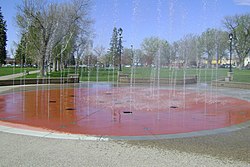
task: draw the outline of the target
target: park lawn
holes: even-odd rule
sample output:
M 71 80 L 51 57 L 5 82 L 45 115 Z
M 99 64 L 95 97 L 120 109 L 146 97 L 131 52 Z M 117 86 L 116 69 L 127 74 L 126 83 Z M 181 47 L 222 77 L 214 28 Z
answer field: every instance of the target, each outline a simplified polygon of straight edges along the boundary
M 78 73 L 80 72 L 75 72 L 75 70 L 71 69 L 67 69 L 63 71 L 60 71 L 52 72 L 48 75 L 47 76 L 47 77 L 56 78 L 63 77 L 67 77 L 69 73 L 70 74 L 73 74 Z M 41 78 L 40 73 L 35 73 L 37 74 L 29 74 L 22 77 L 19 78 Z
M 76 70 L 72 68 L 69 68 L 62 71 L 52 72 L 46 77 L 54 78 L 67 77 L 69 73 L 70 74 L 79 74 L 81 82 L 82 81 L 92 81 L 94 82 L 99 81 L 103 81 L 116 82 L 117 80 L 117 70 L 109 70 L 101 69 L 97 71 L 95 68 L 88 69 L 83 69 L 81 68 L 76 71 Z M 39 73 L 37 74 L 30 74 L 23 77 L 21 78 L 40 78 Z M 97 76 L 98 73 L 98 78 Z
M 199 69 L 192 68 L 190 69 L 171 69 L 171 70 L 168 68 L 161 68 L 160 71 L 160 77 L 158 78 L 166 78 L 179 79 L 183 79 L 185 73 L 185 77 L 192 77 L 197 76 L 200 83 L 201 82 L 210 82 L 211 80 L 215 80 L 226 76 L 227 74 L 227 69 L 217 69 L 219 70 L 213 69 L 203 69 L 205 68 Z M 141 67 L 137 68 L 134 68 L 135 77 L 138 78 L 147 78 L 158 77 L 158 71 L 151 68 Z M 125 68 L 123 72 L 127 74 L 131 74 L 132 72 L 132 70 L 131 69 Z
M 90 71 L 89 75 L 88 72 L 85 71 L 81 73 L 80 78 L 81 81 L 95 81 L 93 82 L 101 81 L 116 82 L 117 80 L 117 70 L 107 70 L 102 69 L 98 70 L 94 70 Z
M 243 82 L 250 83 L 250 70 L 244 70 L 234 69 L 233 72 L 234 73 L 233 77 L 233 81 L 236 82 Z
M 185 69 L 187 70 L 179 69 L 174 69 L 170 70 L 169 68 L 161 68 L 160 73 L 160 78 L 162 78 L 183 79 L 185 73 L 185 77 L 189 77 L 196 76 L 198 77 L 198 82 L 207 83 L 211 82 L 213 80 L 221 79 L 226 77 L 227 75 L 228 69 L 225 69 L 221 68 L 217 70 L 215 69 L 208 69 L 204 68 L 200 69 Z M 79 74 L 80 78 L 80 81 L 91 81 L 95 82 L 97 81 L 116 82 L 117 80 L 117 74 L 118 74 L 117 70 L 106 70 L 102 68 L 100 68 L 97 72 L 96 68 L 84 69 L 79 68 L 77 71 L 74 69 L 67 69 L 61 72 L 51 72 L 49 76 L 50 77 L 52 78 L 57 77 L 67 77 L 69 73 L 70 74 L 75 74 L 75 73 Z M 158 74 L 158 72 L 152 68 L 142 67 L 133 68 L 134 72 L 136 78 L 149 78 L 149 79 L 154 77 L 157 78 Z M 234 81 L 237 82 L 246 82 L 250 83 L 250 70 L 245 70 L 233 69 L 234 75 Z M 131 75 L 132 71 L 132 69 L 130 68 L 123 68 L 122 72 L 120 73 Z M 29 74 L 31 75 L 26 75 L 25 78 L 35 78 L 39 77 L 39 74 Z
M 14 67 L 0 67 L 0 76 L 4 76 L 13 74 L 22 73 L 25 71 L 32 71 L 37 70 L 37 68 L 27 67 L 28 68 Z

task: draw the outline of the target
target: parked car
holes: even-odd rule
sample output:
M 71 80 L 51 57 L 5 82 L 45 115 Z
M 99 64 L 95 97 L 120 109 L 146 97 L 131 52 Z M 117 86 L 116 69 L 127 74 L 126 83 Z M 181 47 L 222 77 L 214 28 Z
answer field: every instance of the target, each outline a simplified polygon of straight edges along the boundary
M 13 67 L 13 65 L 11 64 L 5 64 L 2 66 L 7 67 Z

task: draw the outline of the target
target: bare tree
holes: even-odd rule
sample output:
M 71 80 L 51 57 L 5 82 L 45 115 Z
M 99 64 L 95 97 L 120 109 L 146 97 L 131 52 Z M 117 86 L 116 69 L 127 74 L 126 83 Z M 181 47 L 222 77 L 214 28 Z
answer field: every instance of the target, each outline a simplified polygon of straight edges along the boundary
M 238 15 L 226 17 L 224 18 L 223 22 L 228 31 L 233 34 L 233 48 L 236 52 L 240 62 L 240 67 L 243 67 L 244 63 L 244 60 L 248 55 L 250 51 L 250 14 L 248 13 L 249 14 Z
M 100 63 L 98 65 L 102 64 L 103 66 L 105 63 L 105 62 L 103 58 L 105 54 L 105 48 L 102 46 L 98 46 L 94 48 L 94 52 L 97 58 L 97 63 Z
M 144 60 L 144 62 L 143 63 L 147 65 L 151 65 L 157 62 L 156 61 L 157 54 L 160 54 L 161 60 L 161 65 L 167 64 L 169 63 L 170 49 L 168 42 L 157 37 L 151 37 L 149 38 L 145 38 L 141 46 L 142 50 L 144 54 L 143 58 Z
M 17 22 L 22 31 L 26 33 L 32 32 L 29 37 L 36 47 L 39 57 L 39 62 L 41 69 L 41 75 L 44 77 L 47 65 L 50 64 L 51 58 L 52 50 L 59 45 L 63 46 L 60 55 L 67 48 L 70 40 L 79 32 L 78 29 L 85 28 L 92 23 L 88 17 L 88 13 L 90 6 L 90 0 L 75 0 L 68 3 L 65 2 L 60 4 L 58 3 L 49 3 L 45 0 L 23 0 L 23 4 L 18 7 L 19 11 L 17 15 Z M 85 31 L 88 32 L 87 28 Z
M 199 58 L 198 53 L 197 47 L 198 37 L 192 34 L 189 34 L 185 36 L 178 42 L 178 55 L 179 60 L 181 60 L 186 65 L 193 65 L 197 66 L 198 62 L 197 64 Z
M 122 64 L 127 65 L 131 65 L 133 61 L 132 60 L 133 58 L 131 57 L 135 54 L 132 55 L 132 50 L 128 48 L 124 48 L 122 60 Z
M 179 45 L 177 42 L 175 42 L 171 45 L 170 46 L 170 52 L 169 63 L 172 64 L 175 62 L 176 62 L 176 58 L 178 57 L 178 53 Z
M 222 62 L 221 61 L 223 57 L 227 57 L 228 56 L 227 52 L 228 48 L 228 33 L 224 31 L 218 30 L 217 29 L 216 35 L 217 33 L 215 41 L 216 47 L 216 66 L 218 69 L 218 64 Z
M 202 33 L 200 39 L 199 37 L 200 41 L 199 40 L 200 44 L 200 48 L 202 49 L 202 51 L 206 58 L 207 56 L 208 67 L 211 67 L 212 63 L 213 58 L 214 59 L 216 51 L 216 45 L 215 41 L 216 37 L 216 30 L 214 29 L 207 29 L 206 31 Z

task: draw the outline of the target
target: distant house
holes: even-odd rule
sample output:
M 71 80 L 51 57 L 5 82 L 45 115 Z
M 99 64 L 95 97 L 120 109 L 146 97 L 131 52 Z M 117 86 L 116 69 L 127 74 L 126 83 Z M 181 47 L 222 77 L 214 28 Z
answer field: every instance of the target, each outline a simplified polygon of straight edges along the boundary
M 219 64 L 222 65 L 230 64 L 230 59 L 228 58 L 223 57 L 220 62 Z M 233 58 L 231 61 L 232 64 L 237 65 L 237 59 Z
M 15 63 L 15 59 L 13 58 L 7 57 L 5 60 L 6 64 L 9 64 L 14 65 Z
M 244 59 L 244 66 L 248 66 L 250 63 L 250 55 L 248 56 Z

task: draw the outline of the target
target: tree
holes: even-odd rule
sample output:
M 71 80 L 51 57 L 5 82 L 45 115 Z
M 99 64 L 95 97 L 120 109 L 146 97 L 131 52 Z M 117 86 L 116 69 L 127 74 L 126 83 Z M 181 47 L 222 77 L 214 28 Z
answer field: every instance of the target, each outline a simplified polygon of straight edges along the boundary
M 113 29 L 112 37 L 110 41 L 110 43 L 109 54 L 108 54 L 110 62 L 109 64 L 113 64 L 115 66 L 119 66 L 119 71 L 121 71 L 121 61 L 122 61 L 121 57 L 123 48 L 122 41 L 122 32 L 123 32 L 122 28 L 117 29 L 115 26 Z
M 26 50 L 27 43 L 25 39 L 25 35 L 23 34 L 21 38 L 20 42 L 17 46 L 17 49 L 15 55 L 15 62 L 21 65 L 22 66 L 24 65 L 25 61 L 26 54 L 27 48 Z
M 102 67 L 105 63 L 105 56 L 104 58 L 105 52 L 105 48 L 102 46 L 98 46 L 94 48 L 94 52 L 96 57 L 97 57 L 97 60 L 98 66 L 102 65 Z
M 199 41 L 200 43 L 200 47 L 204 55 L 207 57 L 208 67 L 211 67 L 212 63 L 212 61 L 216 53 L 216 42 L 215 44 L 216 37 L 217 33 L 216 35 L 216 30 L 214 29 L 207 29 L 206 31 L 202 33 L 200 39 L 199 37 L 200 41 Z
M 238 57 L 240 65 L 240 69 L 244 64 L 244 60 L 248 55 L 250 51 L 250 14 L 244 14 L 242 15 L 229 16 L 224 18 L 223 23 L 229 32 L 233 34 L 233 48 L 237 54 L 236 56 Z
M 72 51 L 73 49 L 74 41 L 71 35 L 73 34 L 68 34 L 70 35 L 66 36 L 64 40 L 63 40 L 54 47 L 52 49 L 52 56 L 48 58 L 48 63 L 46 64 L 53 64 L 53 66 L 52 70 L 55 71 L 59 71 L 67 67 L 69 64 L 74 65 L 75 63 L 75 61 L 74 56 Z M 52 61 L 53 59 L 53 63 Z M 50 70 L 49 68 L 48 70 Z
M 138 67 L 139 64 L 139 66 L 143 65 L 143 60 L 142 62 L 143 58 L 143 53 L 141 49 L 135 49 L 134 51 L 130 51 L 132 52 L 131 55 L 132 56 L 133 56 L 134 61 Z
M 110 41 L 109 57 L 110 63 L 111 64 L 115 65 L 114 66 L 118 65 L 118 61 L 119 51 L 118 46 L 119 48 L 119 44 L 118 41 L 119 43 L 118 36 L 118 31 L 116 27 L 114 27 L 113 30 L 112 37 Z
M 170 46 L 170 50 L 169 63 L 171 64 L 175 63 L 178 56 L 178 54 L 179 44 L 177 42 L 173 42 L 172 46 L 171 44 Z
M 30 64 L 29 65 L 36 63 L 35 59 L 33 55 L 37 54 L 36 53 L 35 51 L 34 53 L 34 44 L 28 40 L 28 34 L 22 34 L 21 40 L 20 41 L 17 46 L 17 49 L 15 55 L 15 62 L 21 65 L 22 66 Z
M 132 49 L 126 48 L 124 48 L 124 50 L 122 60 L 122 64 L 128 65 L 132 65 L 132 55 L 133 57 L 132 53 L 133 55 L 132 51 L 133 53 Z
M 197 38 L 196 36 L 192 34 L 189 34 L 185 36 L 179 41 L 178 42 L 178 52 L 177 50 L 179 61 L 180 61 L 184 63 L 184 65 L 189 65 L 187 66 L 193 65 L 197 66 L 198 62 L 197 64 Z
M 7 32 L 6 34 L 7 28 L 6 21 L 5 21 L 1 11 L 1 6 L 0 8 L 0 66 L 5 63 L 5 60 L 7 56 L 6 45 L 7 45 L 6 41 L 7 43 Z
M 219 60 L 225 55 L 227 48 L 227 42 L 226 33 L 223 31 L 215 29 L 208 29 L 204 32 L 203 32 L 199 39 L 199 47 L 204 55 L 207 57 L 208 62 L 208 66 L 211 66 L 212 62 L 212 60 L 217 60 L 217 65 Z
M 97 56 L 90 53 L 91 54 L 86 55 L 83 59 L 83 63 L 87 65 L 89 67 L 94 67 L 97 63 Z
M 170 51 L 170 47 L 167 41 L 161 39 L 157 37 L 151 37 L 149 38 L 145 38 L 141 46 L 144 55 L 143 58 L 143 64 L 148 65 L 153 65 L 157 64 L 158 58 L 160 58 L 156 56 L 160 56 L 161 61 L 162 60 L 159 65 L 162 65 L 169 64 Z
M 84 28 L 82 28 L 81 27 L 80 32 L 82 32 L 77 34 L 79 35 L 75 36 L 75 40 L 73 48 L 73 54 L 76 60 L 76 68 L 78 68 L 85 55 L 85 53 L 88 49 L 89 45 L 93 42 L 89 39 L 92 38 L 88 35 L 91 33 L 85 33 Z
M 228 56 L 227 52 L 228 48 L 228 34 L 227 32 L 218 30 L 217 32 L 216 39 L 216 65 L 218 68 L 219 61 L 220 63 L 223 57 L 227 57 Z
M 79 29 L 83 27 L 86 28 L 84 33 L 89 33 L 88 26 L 92 23 L 88 17 L 90 5 L 90 0 L 75 0 L 68 2 L 59 3 L 53 2 L 49 3 L 45 0 L 23 0 L 23 4 L 19 8 L 19 12 L 17 15 L 17 23 L 23 32 L 29 34 L 29 40 L 33 42 L 37 51 L 38 55 L 38 61 L 40 65 L 41 69 L 41 74 L 43 77 L 46 73 L 47 68 L 53 58 L 52 56 L 53 48 L 60 46 L 61 50 L 60 49 L 59 55 L 61 56 L 63 52 L 67 49 L 71 39 L 79 33 Z M 65 61 L 60 61 L 61 64 Z

